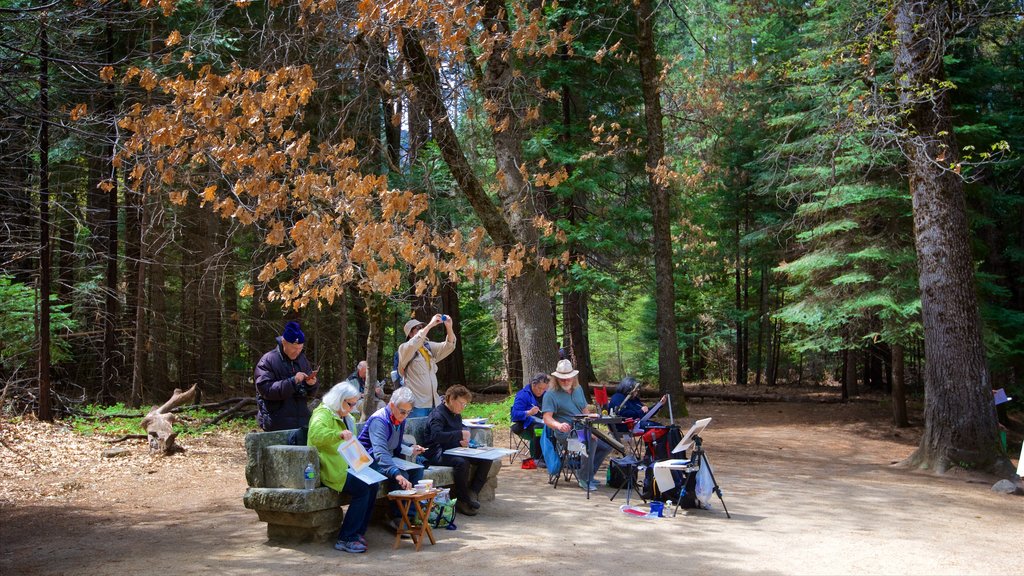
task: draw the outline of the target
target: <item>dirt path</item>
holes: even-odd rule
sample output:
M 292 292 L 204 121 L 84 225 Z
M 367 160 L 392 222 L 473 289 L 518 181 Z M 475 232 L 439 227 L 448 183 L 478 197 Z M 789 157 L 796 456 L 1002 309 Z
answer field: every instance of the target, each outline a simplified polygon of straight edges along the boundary
M 910 454 L 920 430 L 894 432 L 878 405 L 743 405 L 706 403 L 691 406 L 694 417 L 713 416 L 705 444 L 732 518 L 727 520 L 718 501 L 710 511 L 680 511 L 679 517 L 648 521 L 623 515 L 605 486 L 588 501 L 578 488 L 547 486 L 544 472 L 506 468 L 501 471 L 498 498 L 474 518 L 460 520 L 458 531 L 438 531 L 438 544 L 415 554 L 408 543 L 393 551 L 391 535 L 378 525 L 370 528 L 368 555 L 346 555 L 320 543 L 281 548 L 266 543 L 264 525 L 240 503 L 245 488 L 242 438 L 216 435 L 182 441 L 190 452 L 171 458 L 150 458 L 138 444 L 131 456 L 110 460 L 97 457 L 105 444 L 38 423 L 3 424 L 0 435 L 10 446 L 35 447 L 31 463 L 0 446 L 0 575 L 113 574 L 379 574 L 396 572 L 397 561 L 410 573 L 503 575 L 629 572 L 649 574 L 705 573 L 784 574 L 1014 574 L 1022 571 L 1021 541 L 1024 498 L 991 493 L 989 481 L 937 478 L 894 468 L 889 464 Z

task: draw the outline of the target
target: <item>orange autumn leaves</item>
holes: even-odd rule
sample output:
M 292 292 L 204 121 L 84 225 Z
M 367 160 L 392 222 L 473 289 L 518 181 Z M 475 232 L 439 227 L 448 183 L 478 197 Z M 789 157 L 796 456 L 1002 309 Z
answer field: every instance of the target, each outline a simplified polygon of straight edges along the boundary
M 460 231 L 438 236 L 418 217 L 428 208 L 426 195 L 388 188 L 385 176 L 359 173 L 352 140 L 312 145 L 309 134 L 296 131 L 315 83 L 308 67 L 288 67 L 267 73 L 236 68 L 221 76 L 204 67 L 194 79 L 178 77 L 154 79 L 154 89 L 163 94 L 166 103 L 148 106 L 137 104 L 118 123 L 129 135 L 118 158 L 119 165 L 133 164 L 127 175 L 135 189 L 165 193 L 179 205 L 194 199 L 224 217 L 262 229 L 266 243 L 280 248 L 280 254 L 262 267 L 259 281 L 279 280 L 271 296 L 297 308 L 316 300 L 332 301 L 353 281 L 363 290 L 387 294 L 399 290 L 406 269 L 414 270 L 420 280 L 415 289 L 422 291 L 460 273 L 499 273 L 503 268 L 487 264 L 487 258 L 502 258 L 502 252 L 484 248 L 485 233 L 477 229 L 466 239 Z M 241 295 L 252 295 L 252 287 L 244 288 Z M 136 73 L 140 81 L 150 76 Z

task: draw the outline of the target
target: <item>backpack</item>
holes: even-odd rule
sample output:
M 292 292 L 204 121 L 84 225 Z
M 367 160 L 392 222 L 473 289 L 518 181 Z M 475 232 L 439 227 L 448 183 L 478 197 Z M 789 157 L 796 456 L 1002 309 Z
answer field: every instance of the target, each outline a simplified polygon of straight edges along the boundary
M 643 439 L 647 447 L 647 454 L 656 461 L 660 461 L 680 457 L 685 457 L 685 454 L 674 455 L 670 451 L 682 440 L 682 433 L 678 426 L 673 425 L 665 427 L 651 427 L 646 430 L 643 435 Z

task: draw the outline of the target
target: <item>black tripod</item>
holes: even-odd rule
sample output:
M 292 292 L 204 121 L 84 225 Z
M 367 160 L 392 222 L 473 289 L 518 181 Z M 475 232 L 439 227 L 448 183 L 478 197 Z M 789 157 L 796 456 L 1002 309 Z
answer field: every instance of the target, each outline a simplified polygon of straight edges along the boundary
M 705 452 L 702 447 L 702 439 L 698 436 L 693 436 L 693 440 L 695 447 L 691 455 L 691 462 L 695 463 L 697 470 L 688 473 L 693 474 L 697 473 L 705 465 L 713 483 L 713 491 L 718 497 L 728 518 L 731 518 L 723 499 L 722 492 L 714 476 Z M 673 515 L 674 517 L 677 513 L 686 492 L 685 485 L 681 488 L 677 498 Z

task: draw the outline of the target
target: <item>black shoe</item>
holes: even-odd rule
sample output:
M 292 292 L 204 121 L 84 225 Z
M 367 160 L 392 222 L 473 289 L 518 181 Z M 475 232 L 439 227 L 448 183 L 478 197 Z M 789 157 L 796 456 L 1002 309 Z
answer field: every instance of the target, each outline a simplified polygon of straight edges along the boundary
M 459 513 L 468 516 L 475 516 L 477 512 L 469 503 L 463 500 L 459 500 L 456 504 L 456 508 Z
M 468 496 L 466 499 L 469 505 L 474 509 L 479 509 L 481 505 L 478 499 L 478 492 L 470 490 Z

